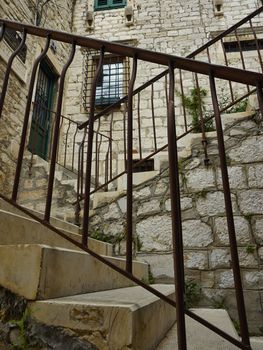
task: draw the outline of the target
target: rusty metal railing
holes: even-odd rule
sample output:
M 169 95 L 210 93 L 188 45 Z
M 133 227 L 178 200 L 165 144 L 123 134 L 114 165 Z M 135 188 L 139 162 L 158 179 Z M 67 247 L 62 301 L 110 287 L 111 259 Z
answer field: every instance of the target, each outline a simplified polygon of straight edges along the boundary
M 29 108 L 32 102 L 32 93 L 28 94 L 13 191 L 11 200 L 0 194 L 0 196 L 22 210 L 41 223 L 80 248 L 176 308 L 178 336 L 178 349 L 183 350 L 187 349 L 187 339 L 185 329 L 185 315 L 188 315 L 241 349 L 251 349 L 244 300 L 232 209 L 231 197 L 224 144 L 221 117 L 221 109 L 219 105 L 217 88 L 220 83 L 225 85 L 226 80 L 243 88 L 256 89 L 261 113 L 263 113 L 263 75 L 257 72 L 217 65 L 207 62 L 149 51 L 132 47 L 84 37 L 5 20 L 0 20 L 3 24 L 1 33 L 7 28 L 23 32 L 23 43 L 29 35 L 46 38 L 46 47 L 34 63 L 30 81 L 29 92 L 33 89 L 35 82 L 37 69 L 41 61 L 45 56 L 51 39 L 70 44 L 70 54 L 63 68 L 60 80 L 53 136 L 48 187 L 45 210 L 44 219 L 40 219 L 18 205 L 17 198 L 29 118 Z M 195 91 L 199 94 L 203 85 L 207 87 L 206 96 L 207 102 L 211 109 L 211 115 L 203 119 L 203 124 L 214 116 L 217 135 L 227 218 L 238 313 L 240 324 L 242 341 L 240 341 L 185 308 L 184 301 L 184 292 L 183 236 L 181 220 L 179 170 L 178 161 L 178 147 L 177 142 L 189 129 L 179 136 L 177 132 L 178 127 L 176 121 L 176 75 L 181 75 L 199 76 L 199 84 Z M 133 147 L 135 110 L 133 109 L 135 92 L 134 88 L 139 64 L 144 61 L 168 67 L 168 77 L 165 90 L 166 100 L 165 110 L 167 114 L 166 124 L 167 128 L 170 177 L 171 210 L 173 251 L 175 275 L 176 303 L 150 286 L 134 277 L 132 268 L 133 208 Z M 89 222 L 92 164 L 95 115 L 95 97 L 97 84 L 103 64 L 105 52 L 129 57 L 133 64 L 132 74 L 127 99 L 127 122 L 125 126 L 127 146 L 127 201 L 126 270 L 120 269 L 88 248 Z M 87 151 L 85 177 L 85 190 L 82 244 L 70 238 L 49 224 L 53 192 L 55 169 L 58 152 L 59 132 L 61 121 L 64 85 L 67 71 L 75 56 L 75 50 L 77 46 L 100 50 L 100 58 L 92 85 L 89 115 L 89 126 L 87 132 Z M 13 62 L 21 46 L 13 53 L 7 65 L 0 102 L 0 119 L 2 114 L 8 86 L 9 77 Z M 155 124 L 158 116 L 151 113 L 151 117 Z M 158 149 L 153 140 L 153 148 L 157 153 Z M 153 139 L 157 140 L 158 136 L 154 135 Z M 138 119 L 143 119 L 141 113 Z

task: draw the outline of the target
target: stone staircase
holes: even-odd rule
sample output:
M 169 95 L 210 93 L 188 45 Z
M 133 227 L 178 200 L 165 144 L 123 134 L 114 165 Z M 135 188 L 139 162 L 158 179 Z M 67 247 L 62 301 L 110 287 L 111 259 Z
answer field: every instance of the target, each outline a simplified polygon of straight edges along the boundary
M 171 350 L 176 347 L 176 340 L 175 310 L 163 301 L 119 274 L 90 255 L 77 248 L 72 244 L 39 223 L 33 220 L 21 211 L 5 201 L 0 200 L 0 258 L 1 262 L 0 277 L 0 286 L 25 300 L 30 317 L 31 328 L 33 323 L 40 334 L 34 334 L 35 337 L 42 337 L 47 330 L 63 330 L 59 337 L 59 344 L 54 347 L 59 350 L 72 349 L 73 344 L 80 342 L 82 346 L 76 349 L 123 350 Z M 237 348 L 188 317 L 186 321 L 187 328 L 188 346 L 190 350 L 222 349 L 231 350 Z M 196 313 L 238 339 L 238 336 L 226 310 L 192 309 Z M 90 248 L 121 268 L 125 268 L 125 260 L 112 256 L 112 246 L 107 243 L 89 239 Z M 52 224 L 72 238 L 80 241 L 79 228 L 67 222 L 52 218 Z M 134 260 L 133 264 L 134 274 L 137 278 L 147 281 L 148 277 L 148 265 Z M 174 286 L 166 284 L 155 284 L 151 286 L 170 298 L 174 298 Z M 255 339 L 253 349 L 257 350 L 261 349 L 262 339 Z M 45 348 L 38 346 L 31 349 L 52 349 L 50 336 L 50 342 L 46 339 Z
M 90 255 L 78 249 L 72 244 L 39 223 L 31 219 L 17 209 L 13 210 L 12 206 L 1 200 L 0 205 L 0 258 L 1 262 L 0 279 L 0 286 L 27 300 L 27 304 L 31 319 L 40 324 L 55 327 L 59 327 L 85 341 L 87 345 L 92 344 L 94 349 L 136 349 L 140 350 L 155 349 L 175 321 L 175 310 L 170 306 L 102 263 Z M 103 255 L 111 262 L 121 268 L 125 268 L 125 260 L 112 256 L 112 250 L 109 244 L 90 239 L 90 248 L 96 252 Z M 81 237 L 76 226 L 53 218 L 53 223 L 69 236 L 79 241 Z M 133 261 L 134 275 L 139 279 L 148 281 L 148 264 Z M 157 290 L 170 297 L 174 298 L 174 285 L 153 285 Z M 66 349 L 65 344 L 61 347 L 55 349 Z

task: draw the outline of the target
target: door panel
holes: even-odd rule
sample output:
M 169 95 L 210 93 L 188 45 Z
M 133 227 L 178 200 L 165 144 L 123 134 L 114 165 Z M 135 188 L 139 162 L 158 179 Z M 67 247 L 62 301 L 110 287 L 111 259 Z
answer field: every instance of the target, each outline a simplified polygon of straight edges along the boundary
M 51 111 L 52 107 L 53 96 L 54 90 L 54 85 L 56 77 L 45 62 L 40 65 L 36 89 L 35 99 L 33 109 L 31 128 L 29 140 L 29 149 L 32 153 L 40 156 L 41 158 L 46 159 L 48 158 L 49 141 L 50 137 L 52 115 Z

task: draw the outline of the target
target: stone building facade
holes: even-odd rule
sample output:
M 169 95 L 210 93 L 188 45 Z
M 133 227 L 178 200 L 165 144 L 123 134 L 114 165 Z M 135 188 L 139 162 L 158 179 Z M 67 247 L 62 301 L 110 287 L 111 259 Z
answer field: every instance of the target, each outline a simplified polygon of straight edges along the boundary
M 148 0 L 115 1 L 117 8 L 98 9 L 99 1 L 87 0 L 49 1 L 40 19 L 36 14 L 35 0 L 15 1 L 2 0 L 0 4 L 0 17 L 33 23 L 38 19 L 40 25 L 95 38 L 123 43 L 142 48 L 180 56 L 185 56 L 262 5 L 262 0 L 248 0 L 223 1 L 222 7 L 217 8 L 212 0 Z M 185 263 L 190 277 L 202 285 L 205 297 L 211 303 L 211 295 L 216 297 L 214 303 L 227 305 L 235 316 L 233 297 L 233 286 L 226 235 L 221 225 L 226 222 L 223 210 L 219 170 L 216 162 L 207 169 L 202 166 L 197 156 L 184 162 L 181 177 L 183 184 L 183 197 L 182 201 L 186 247 Z M 255 147 L 260 145 L 261 135 L 257 120 L 245 120 L 241 126 L 232 128 L 229 135 L 230 153 L 230 171 L 232 178 L 234 210 L 239 237 L 238 241 L 243 270 L 243 275 L 247 298 L 252 306 L 250 317 L 252 332 L 259 333 L 258 320 L 262 321 L 262 200 L 261 157 L 250 163 Z M 168 173 L 164 171 L 161 175 L 137 188 L 134 195 L 137 218 L 135 235 L 140 249 L 139 256 L 151 263 L 156 278 L 171 280 L 173 276 L 166 263 L 171 260 L 170 230 L 170 202 L 168 186 Z M 10 192 L 16 161 L 32 63 L 43 47 L 45 41 L 30 37 L 27 42 L 28 48 L 26 61 L 16 60 L 12 71 L 0 129 L 0 191 Z M 140 151 L 138 133 L 138 105 L 140 102 L 141 134 L 143 142 L 141 152 L 145 155 L 167 143 L 167 102 L 166 97 L 167 81 L 163 78 L 154 84 L 154 89 L 147 89 L 134 99 L 134 158 L 138 159 Z M 83 122 L 89 118 L 89 88 L 98 60 L 98 52 L 77 48 L 74 60 L 68 72 L 64 99 L 63 114 L 74 121 Z M 125 105 L 121 104 L 110 114 L 102 117 L 100 123 L 95 123 L 95 130 L 113 138 L 113 169 L 116 174 L 123 169 Z M 101 230 L 107 236 L 124 235 L 125 198 L 121 197 L 117 201 L 99 208 L 92 219 L 93 228 Z M 69 55 L 70 46 L 55 42 L 46 62 L 48 70 L 54 73 L 53 100 L 50 107 L 55 109 L 58 84 L 62 67 Z M 139 62 L 136 83 L 136 88 L 167 68 L 145 62 Z M 115 70 L 122 75 L 121 93 L 125 95 L 132 67 L 132 60 L 121 57 L 114 57 Z M 0 44 L 0 82 L 3 78 L 6 62 L 12 50 L 5 41 Z M 176 119 L 179 132 L 184 131 L 184 120 L 181 96 L 176 95 Z M 67 134 L 69 123 L 62 127 L 61 145 L 65 144 L 65 138 L 68 137 L 70 163 L 72 158 L 74 131 Z M 216 45 L 211 52 L 212 63 L 224 64 L 223 49 Z M 187 94 L 194 88 L 194 78 L 192 74 L 182 73 Z M 254 52 L 248 51 L 247 68 L 258 70 L 259 66 Z M 106 140 L 100 147 L 101 154 L 100 175 L 104 170 L 108 144 Z M 257 17 L 254 23 L 258 28 L 257 33 L 259 38 L 263 38 L 262 17 Z M 229 64 L 243 68 L 240 58 L 233 54 Z M 152 106 L 154 106 L 156 133 L 156 145 L 154 144 L 152 118 Z M 199 82 L 204 90 L 209 82 L 203 77 Z M 245 30 L 242 35 L 243 40 L 251 39 L 251 34 Z M 180 90 L 179 75 L 176 71 L 176 90 Z M 196 241 L 191 241 L 190 233 L 196 229 Z M 38 186 L 36 181 L 28 181 L 26 187 Z M 39 179 L 44 197 L 46 183 Z M 77 137 L 78 146 L 84 135 L 80 133 Z M 239 93 L 243 88 L 237 85 L 234 92 Z M 96 113 L 104 108 L 98 102 Z M 206 56 L 199 55 L 196 59 L 207 60 Z M 106 52 L 109 67 L 112 58 Z M 208 109 L 211 103 L 207 95 L 206 100 Z M 63 157 L 64 151 L 62 146 L 59 157 Z M 45 153 L 48 160 L 49 145 Z M 121 243 L 118 253 L 123 253 Z M 263 154 L 260 148 L 256 154 Z M 77 169 L 77 159 L 73 165 Z M 235 40 L 231 36 L 226 40 Z M 188 123 L 192 118 L 188 115 Z M 165 231 L 165 236 L 159 233 Z M 243 160 L 243 151 L 246 156 Z
M 8 89 L 1 121 L 1 129 L 0 160 L 1 164 L 0 169 L 0 189 L 6 193 L 10 193 L 12 181 L 14 174 L 24 115 L 25 111 L 26 98 L 28 91 L 31 70 L 34 61 L 45 45 L 45 39 L 40 39 L 29 35 L 26 42 L 27 47 L 24 62 L 19 56 L 14 62 L 9 81 Z M 2 0 L 0 6 L 0 17 L 30 24 L 36 24 L 36 19 L 39 25 L 58 29 L 70 32 L 72 27 L 72 22 L 74 1 L 70 0 L 62 1 L 50 1 L 42 10 L 41 6 L 44 2 L 31 0 L 21 1 L 12 1 Z M 69 46 L 59 43 L 55 43 L 55 50 L 49 50 L 45 64 L 49 72 L 54 78 L 53 90 L 52 93 L 54 97 L 53 102 L 53 106 L 55 103 L 55 98 L 58 85 L 58 79 L 63 65 L 68 56 L 69 50 Z M 8 43 L 7 37 L 1 42 L 0 53 L 0 75 L 1 87 L 4 77 L 6 64 L 13 50 Z M 21 35 L 17 35 L 15 45 L 18 45 L 21 39 Z M 10 36 L 14 43 L 14 40 L 11 31 Z M 39 2 L 38 12 L 36 7 Z M 47 152 L 50 150 L 47 144 Z

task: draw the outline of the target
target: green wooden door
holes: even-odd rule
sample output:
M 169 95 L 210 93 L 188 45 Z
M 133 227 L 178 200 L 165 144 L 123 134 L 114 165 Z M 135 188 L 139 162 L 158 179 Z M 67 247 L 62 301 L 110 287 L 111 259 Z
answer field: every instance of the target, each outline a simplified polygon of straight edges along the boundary
M 34 102 L 31 128 L 29 140 L 29 149 L 32 153 L 37 155 L 44 159 L 48 159 L 48 154 L 50 134 L 52 115 L 51 111 L 54 91 L 54 84 L 57 77 L 54 74 L 45 62 L 40 65 L 36 89 L 35 100 Z

